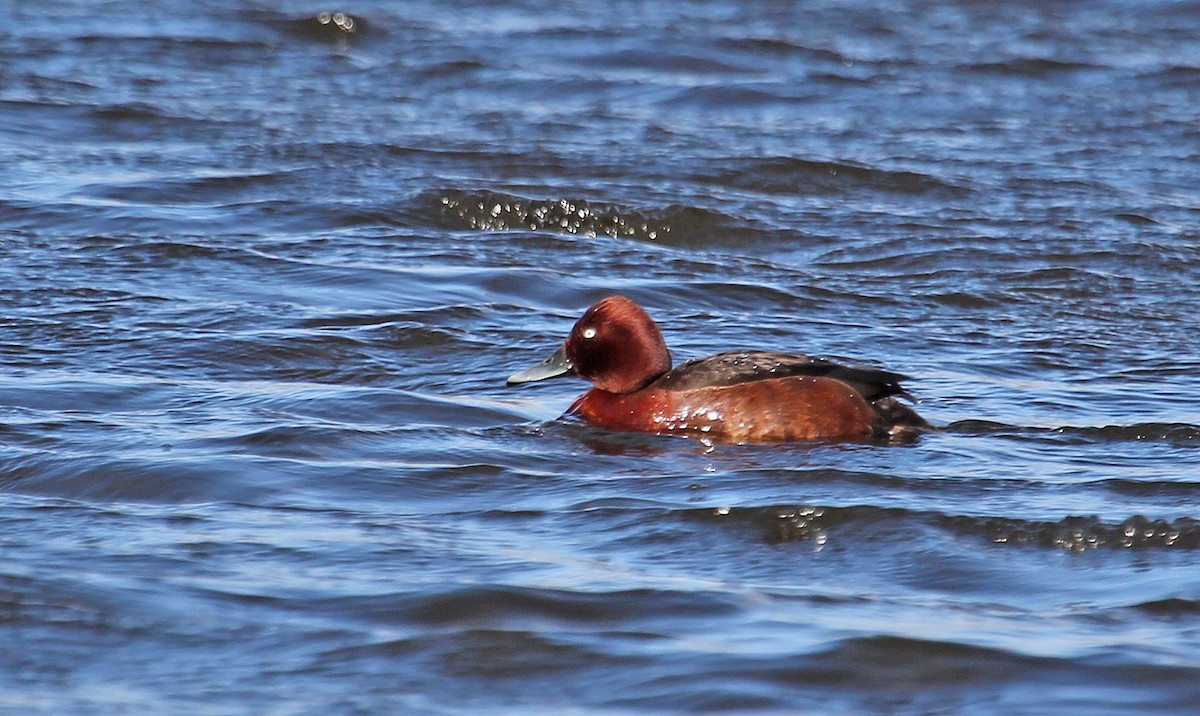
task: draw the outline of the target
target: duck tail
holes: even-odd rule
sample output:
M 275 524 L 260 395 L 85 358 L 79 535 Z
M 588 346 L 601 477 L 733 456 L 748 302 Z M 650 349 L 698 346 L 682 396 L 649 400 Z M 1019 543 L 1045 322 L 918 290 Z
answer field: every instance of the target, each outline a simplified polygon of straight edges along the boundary
M 933 425 L 917 414 L 915 410 L 899 401 L 895 397 L 903 397 L 912 401 L 912 397 L 905 393 L 892 397 L 887 397 L 875 400 L 872 404 L 880 417 L 880 424 L 884 433 L 883 437 L 894 443 L 911 442 L 924 433 L 935 429 Z

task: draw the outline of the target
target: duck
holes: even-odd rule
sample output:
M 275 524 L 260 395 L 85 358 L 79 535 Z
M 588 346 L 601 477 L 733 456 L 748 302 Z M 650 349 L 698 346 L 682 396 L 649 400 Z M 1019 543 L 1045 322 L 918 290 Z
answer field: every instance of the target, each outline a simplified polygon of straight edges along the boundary
M 676 367 L 657 324 L 641 306 L 626 296 L 612 295 L 595 303 L 577 320 L 564 342 L 541 363 L 507 377 L 509 387 L 571 374 L 590 382 L 592 387 L 570 405 L 565 413 L 604 429 L 696 437 L 707 443 L 757 444 L 805 441 L 910 442 L 933 427 L 900 399 L 916 404 L 916 399 L 901 386 L 908 376 L 878 368 L 844 365 L 825 359 L 802 354 L 760 350 L 731 351 L 687 361 Z

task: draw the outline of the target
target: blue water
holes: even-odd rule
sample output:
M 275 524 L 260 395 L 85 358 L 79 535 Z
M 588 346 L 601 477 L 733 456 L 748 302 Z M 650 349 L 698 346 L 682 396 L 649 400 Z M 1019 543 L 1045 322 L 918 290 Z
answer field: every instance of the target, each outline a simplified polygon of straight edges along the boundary
M 539 2 L 280 4 L 68 1 L 0 5 L 0 504 L 0 713 L 898 713 L 1189 713 L 1200 698 L 1200 229 L 1200 3 L 939 3 Z M 503 378 L 552 351 L 587 304 L 617 291 L 638 300 L 659 323 L 676 360 L 746 347 L 806 352 L 908 373 L 922 415 L 943 428 L 911 445 L 709 446 L 683 438 L 609 433 L 558 416 L 586 386 L 570 380 L 507 389 Z

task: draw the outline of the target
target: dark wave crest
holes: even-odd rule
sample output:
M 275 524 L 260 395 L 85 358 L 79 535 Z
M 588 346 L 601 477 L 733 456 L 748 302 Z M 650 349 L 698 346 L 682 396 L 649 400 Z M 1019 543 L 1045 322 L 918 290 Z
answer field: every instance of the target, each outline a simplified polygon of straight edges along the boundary
M 1186 423 L 1166 423 L 1154 422 L 1123 425 L 1087 426 L 1064 426 L 1052 428 L 1017 426 L 983 420 L 961 420 L 948 425 L 943 429 L 957 433 L 983 435 L 1001 435 L 1055 437 L 1074 444 L 1115 442 L 1163 442 L 1182 445 L 1200 442 L 1200 426 Z
M 957 183 L 922 172 L 890 169 L 851 162 L 818 160 L 790 157 L 748 158 L 731 158 L 720 172 L 705 176 L 697 176 L 698 180 L 739 188 L 776 194 L 833 195 L 857 191 L 878 192 L 902 195 L 930 195 L 960 199 L 970 195 L 972 190 Z
M 858 539 L 913 538 L 931 529 L 952 536 L 981 540 L 998 545 L 1046 547 L 1076 552 L 1098 549 L 1157 549 L 1192 550 L 1200 548 L 1200 520 L 1190 517 L 1172 519 L 1151 519 L 1138 514 L 1114 523 L 1095 516 L 1069 516 L 1057 521 L 1044 521 L 1006 517 L 954 515 L 939 513 L 923 513 L 905 509 L 870 506 L 835 507 L 807 505 L 768 506 L 687 511 L 690 518 L 727 521 L 756 528 L 768 542 L 816 541 L 819 545 L 851 533 Z
M 418 213 L 429 217 L 439 227 L 454 230 L 504 231 L 523 230 L 592 237 L 605 236 L 657 243 L 678 247 L 747 243 L 766 239 L 770 232 L 752 227 L 730 216 L 708 209 L 679 205 L 650 210 L 635 209 L 615 204 L 572 198 L 550 199 L 532 199 L 499 192 L 451 189 L 422 195 L 418 200 Z

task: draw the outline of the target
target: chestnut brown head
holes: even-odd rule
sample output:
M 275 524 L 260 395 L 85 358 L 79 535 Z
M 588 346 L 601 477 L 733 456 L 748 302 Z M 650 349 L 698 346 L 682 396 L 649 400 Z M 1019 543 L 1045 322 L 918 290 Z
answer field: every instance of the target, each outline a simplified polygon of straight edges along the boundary
M 596 388 L 614 393 L 628 393 L 638 390 L 671 369 L 671 358 L 661 334 L 655 323 L 637 303 L 623 296 L 610 296 L 591 306 L 575 324 L 562 347 L 539 365 L 511 376 L 508 380 L 509 385 L 545 379 L 571 372 L 591 382 Z

